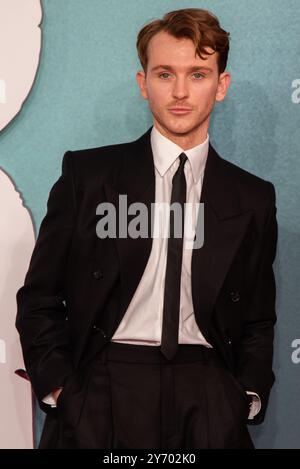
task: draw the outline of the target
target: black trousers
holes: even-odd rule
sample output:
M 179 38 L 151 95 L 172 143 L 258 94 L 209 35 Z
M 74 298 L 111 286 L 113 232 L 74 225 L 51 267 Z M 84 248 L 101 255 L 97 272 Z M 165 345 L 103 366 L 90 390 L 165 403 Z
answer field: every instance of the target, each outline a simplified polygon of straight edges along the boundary
M 87 367 L 70 378 L 59 397 L 55 411 L 47 415 L 40 443 L 39 448 L 50 448 L 163 449 L 254 448 L 247 427 L 247 418 L 249 411 L 248 400 L 244 390 L 227 368 L 223 365 L 214 349 L 208 349 L 200 345 L 190 345 L 180 344 L 176 356 L 170 362 L 161 354 L 159 346 L 133 345 L 110 342 Z

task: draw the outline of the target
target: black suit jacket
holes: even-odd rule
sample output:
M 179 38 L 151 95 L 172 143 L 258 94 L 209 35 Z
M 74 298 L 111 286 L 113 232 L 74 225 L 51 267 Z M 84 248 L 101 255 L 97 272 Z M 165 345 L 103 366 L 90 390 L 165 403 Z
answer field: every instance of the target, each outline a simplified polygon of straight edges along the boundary
M 62 174 L 50 192 L 46 215 L 42 222 L 24 285 L 17 293 L 18 307 L 16 325 L 20 335 L 25 365 L 41 407 L 47 412 L 51 412 L 50 407 L 42 403 L 42 399 L 56 387 L 63 385 L 68 376 L 85 365 L 110 339 L 116 330 L 136 289 L 144 271 L 151 250 L 152 238 L 101 239 L 96 236 L 96 225 L 99 220 L 95 210 L 100 202 L 111 202 L 117 207 L 119 194 L 127 194 L 128 204 L 136 201 L 145 203 L 150 210 L 151 203 L 155 202 L 155 177 L 149 130 L 134 142 L 66 153 L 63 159 Z M 242 386 L 259 394 L 262 402 L 261 412 L 251 423 L 259 423 L 263 420 L 271 387 L 274 381 L 272 365 L 274 324 L 276 320 L 275 305 L 275 284 L 272 266 L 276 252 L 277 230 L 274 186 L 221 158 L 210 144 L 204 176 L 201 200 L 204 204 L 204 246 L 192 252 L 192 297 L 196 322 L 206 338 L 218 351 L 225 363 Z

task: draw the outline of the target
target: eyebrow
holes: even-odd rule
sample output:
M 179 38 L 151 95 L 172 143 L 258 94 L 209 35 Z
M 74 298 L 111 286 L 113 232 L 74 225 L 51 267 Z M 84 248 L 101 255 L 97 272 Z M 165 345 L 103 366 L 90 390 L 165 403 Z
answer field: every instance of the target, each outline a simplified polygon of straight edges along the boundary
M 214 72 L 213 71 L 211 68 L 203 66 L 191 66 L 193 67 L 189 67 L 188 70 L 190 72 L 201 70 L 210 72 Z M 172 71 L 174 70 L 172 66 L 166 65 L 157 65 L 151 69 L 151 71 L 155 71 L 161 69 Z

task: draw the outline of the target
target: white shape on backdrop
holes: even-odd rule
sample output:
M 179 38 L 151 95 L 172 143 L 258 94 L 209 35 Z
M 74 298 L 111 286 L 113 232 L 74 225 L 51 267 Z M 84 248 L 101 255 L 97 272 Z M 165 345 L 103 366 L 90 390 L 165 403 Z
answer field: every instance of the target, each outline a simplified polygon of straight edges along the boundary
M 22 198 L 8 175 L 0 167 L 0 328 L 0 448 L 33 448 L 33 429 L 32 396 L 30 383 L 15 374 L 15 370 L 24 368 L 19 338 L 15 325 L 15 320 L 17 308 L 16 301 L 16 292 L 23 283 L 35 241 L 33 224 L 29 212 L 23 204 Z M 19 112 L 33 85 L 39 64 L 41 45 L 41 30 L 39 26 L 42 20 L 42 9 L 40 0 L 0 0 L 0 131 L 4 129 Z
M 16 369 L 24 368 L 18 333 L 15 328 L 16 304 L 16 291 L 23 284 L 35 240 L 33 225 L 29 212 L 23 205 L 22 200 L 13 183 L 5 172 L 0 170 L 0 306 L 0 326 L 1 348 L 0 375 L 0 448 L 33 448 L 31 387 L 29 382 L 21 378 L 14 373 Z
M 0 55 L 1 59 L 0 64 L 0 131 L 7 126 L 20 110 L 32 87 L 38 67 L 41 48 L 41 30 L 39 26 L 42 19 L 42 11 L 40 0 L 0 0 Z

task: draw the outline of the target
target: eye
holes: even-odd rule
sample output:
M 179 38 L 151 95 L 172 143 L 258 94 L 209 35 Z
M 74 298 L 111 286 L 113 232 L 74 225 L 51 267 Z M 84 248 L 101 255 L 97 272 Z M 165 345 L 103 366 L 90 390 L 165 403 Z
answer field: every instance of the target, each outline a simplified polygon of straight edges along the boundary
M 193 75 L 194 78 L 195 76 L 196 80 L 201 80 L 199 79 L 204 78 L 204 75 L 199 72 L 195 72 Z
M 167 79 L 170 75 L 170 74 L 166 72 L 162 72 L 164 73 L 159 74 L 159 77 L 163 79 Z

